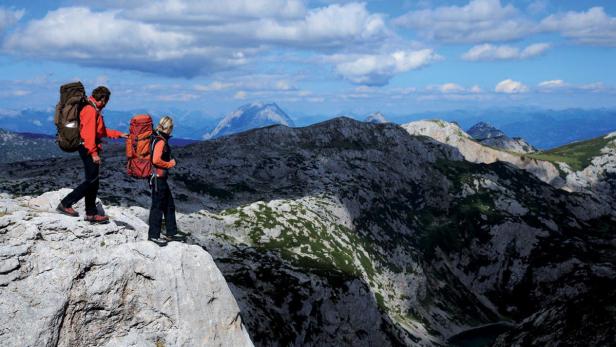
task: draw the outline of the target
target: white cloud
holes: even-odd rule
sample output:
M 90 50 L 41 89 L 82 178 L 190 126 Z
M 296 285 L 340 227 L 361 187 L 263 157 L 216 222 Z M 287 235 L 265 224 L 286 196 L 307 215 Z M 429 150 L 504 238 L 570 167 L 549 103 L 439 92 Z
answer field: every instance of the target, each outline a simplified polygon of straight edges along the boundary
M 123 67 L 170 74 L 180 74 L 188 69 L 200 69 L 200 65 L 206 68 L 214 66 L 228 66 L 242 63 L 242 59 L 234 58 L 232 53 L 219 48 L 193 46 L 195 39 L 188 34 L 166 30 L 162 30 L 151 24 L 139 23 L 119 18 L 116 12 L 94 12 L 82 7 L 72 7 L 51 11 L 43 19 L 30 21 L 26 27 L 11 34 L 5 42 L 4 48 L 9 51 L 40 57 L 75 61 L 90 65 Z M 74 18 L 88 18 L 78 22 Z
M 585 91 L 596 92 L 602 92 L 609 91 L 614 92 L 614 88 L 607 87 L 603 82 L 593 82 L 595 83 L 591 83 L 580 85 L 578 88 Z
M 166 94 L 158 95 L 157 98 L 162 101 L 175 102 L 187 102 L 195 100 L 199 98 L 199 96 L 191 93 L 174 93 L 172 94 Z
M 163 2 L 150 2 L 140 1 L 135 4 L 111 0 L 111 9 L 97 11 L 84 7 L 66 7 L 48 12 L 44 18 L 32 20 L 18 30 L 10 34 L 3 46 L 5 51 L 21 55 L 75 62 L 85 65 L 137 70 L 166 75 L 191 77 L 229 69 L 245 64 L 257 54 L 273 45 L 284 48 L 297 47 L 318 50 L 344 47 L 355 49 L 363 44 L 378 43 L 390 35 L 382 15 L 370 13 L 364 3 L 337 4 L 306 10 L 301 0 L 248 1 L 206 2 L 186 0 L 170 0 Z
M 431 9 L 412 11 L 395 19 L 394 23 L 401 26 L 416 29 L 425 37 L 446 42 L 458 42 L 472 43 L 502 41 L 518 39 L 533 33 L 536 29 L 534 23 L 525 17 L 511 4 L 503 5 L 500 0 L 473 0 L 463 6 L 443 6 Z
M 479 61 L 502 60 L 526 59 L 543 54 L 546 51 L 550 48 L 550 44 L 544 43 L 536 43 L 528 46 L 521 50 L 519 48 L 506 45 L 498 45 L 487 44 L 477 45 L 473 47 L 468 51 L 462 55 L 462 59 L 470 61 Z
M 12 26 L 18 22 L 22 17 L 25 11 L 23 10 L 16 10 L 8 9 L 0 7 L 0 35 L 8 28 Z
M 446 83 L 440 86 L 439 85 L 439 90 L 443 93 L 461 93 L 465 91 L 465 89 L 461 86 L 457 84 L 453 83 Z
M 365 4 L 352 3 L 345 5 L 331 5 L 324 8 L 320 8 L 309 11 L 305 18 L 297 21 L 281 22 L 270 20 L 259 21 L 258 26 L 245 28 L 255 34 L 256 38 L 269 42 L 289 43 L 303 45 L 337 46 L 349 41 L 360 41 L 373 39 L 385 36 L 385 23 L 381 15 L 368 13 Z
M 241 0 L 225 1 L 179 0 L 148 1 L 130 1 L 131 11 L 126 13 L 126 17 L 137 18 L 143 20 L 159 22 L 163 21 L 180 22 L 209 22 L 218 23 L 224 19 L 276 17 L 274 18 L 296 18 L 304 15 L 306 11 L 303 1 L 299 0 Z M 117 8 L 124 8 L 128 5 L 126 1 L 112 1 L 111 5 Z
M 541 26 L 542 30 L 559 32 L 564 36 L 578 43 L 584 44 L 608 46 L 616 46 L 616 18 L 608 16 L 602 7 L 593 7 L 584 12 L 580 12 L 570 11 L 563 14 L 555 14 L 547 17 L 541 21 Z
M 570 85 L 566 84 L 563 80 L 547 80 L 549 81 L 544 81 L 539 83 L 538 86 L 540 90 L 551 90 L 565 88 L 569 86 Z
M 26 96 L 32 93 L 30 92 L 32 91 L 20 89 L 16 89 L 11 92 L 12 95 L 15 96 L 19 97 Z
M 243 91 L 237 91 L 233 97 L 234 99 L 241 100 L 245 99 L 247 97 L 247 93 Z
M 469 88 L 464 87 L 456 83 L 448 82 L 450 83 L 446 83 L 438 85 L 430 85 L 425 88 L 426 92 L 431 93 L 437 92 L 441 94 L 478 94 L 483 92 L 481 88 L 477 84 Z
M 549 5 L 549 0 L 533 0 L 527 7 L 528 11 L 533 14 L 539 14 L 544 12 L 548 9 Z
M 275 89 L 283 91 L 286 91 L 294 89 L 294 88 L 289 81 L 285 80 L 280 80 L 275 83 Z
M 509 79 L 507 79 L 500 82 L 496 85 L 495 90 L 498 93 L 515 94 L 528 92 L 529 88 L 527 86 L 520 82 Z
M 203 92 L 218 91 L 224 90 L 233 87 L 234 85 L 233 83 L 229 83 L 217 81 L 214 81 L 206 85 L 200 84 L 195 85 L 194 88 L 197 91 Z
M 414 50 L 404 50 L 398 51 L 388 54 L 347 56 L 341 55 L 330 58 L 339 61 L 336 66 L 336 72 L 346 79 L 356 84 L 373 85 L 386 85 L 394 75 L 423 67 L 435 61 L 443 59 L 431 49 Z

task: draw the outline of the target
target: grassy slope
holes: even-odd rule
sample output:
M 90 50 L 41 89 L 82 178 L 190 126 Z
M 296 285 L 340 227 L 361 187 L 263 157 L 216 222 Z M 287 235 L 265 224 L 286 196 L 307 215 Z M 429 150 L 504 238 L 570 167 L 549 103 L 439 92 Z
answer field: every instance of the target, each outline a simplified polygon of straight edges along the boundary
M 575 171 L 580 171 L 588 166 L 593 158 L 601 154 L 601 149 L 607 146 L 614 138 L 607 139 L 603 136 L 585 141 L 576 142 L 556 148 L 544 152 L 540 152 L 529 154 L 525 154 L 524 156 L 540 160 L 543 160 L 555 163 L 556 162 L 563 162 L 567 164 Z

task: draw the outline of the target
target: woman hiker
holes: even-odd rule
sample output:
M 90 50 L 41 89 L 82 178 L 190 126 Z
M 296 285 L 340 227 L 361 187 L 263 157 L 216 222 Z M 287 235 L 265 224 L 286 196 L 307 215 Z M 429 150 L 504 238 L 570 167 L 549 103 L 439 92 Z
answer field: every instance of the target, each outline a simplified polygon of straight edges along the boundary
M 169 169 L 173 168 L 176 164 L 175 159 L 172 159 L 171 150 L 168 141 L 171 136 L 173 128 L 173 121 L 171 117 L 165 116 L 160 121 L 155 131 L 154 138 L 152 142 L 152 154 L 153 172 L 150 180 L 150 184 L 152 191 L 152 200 L 149 218 L 149 224 L 148 239 L 160 245 L 166 244 L 167 240 L 184 240 L 186 234 L 178 231 L 176 221 L 174 200 L 167 181 L 169 174 Z M 164 215 L 166 229 L 165 238 L 161 238 L 161 226 Z
M 84 106 L 79 115 L 80 123 L 80 136 L 83 142 L 79 147 L 79 154 L 84 164 L 85 180 L 63 199 L 57 207 L 57 211 L 77 218 L 80 214 L 71 207 L 81 199 L 85 197 L 85 207 L 86 213 L 85 220 L 94 223 L 109 223 L 109 217 L 104 215 L 99 215 L 96 206 L 96 200 L 99 187 L 99 173 L 101 161 L 100 154 L 102 151 L 101 139 L 105 137 L 112 138 L 126 138 L 128 135 L 119 131 L 106 128 L 101 110 L 105 107 L 109 100 L 111 94 L 108 88 L 100 86 L 93 90 L 92 95 L 88 100 L 88 104 Z

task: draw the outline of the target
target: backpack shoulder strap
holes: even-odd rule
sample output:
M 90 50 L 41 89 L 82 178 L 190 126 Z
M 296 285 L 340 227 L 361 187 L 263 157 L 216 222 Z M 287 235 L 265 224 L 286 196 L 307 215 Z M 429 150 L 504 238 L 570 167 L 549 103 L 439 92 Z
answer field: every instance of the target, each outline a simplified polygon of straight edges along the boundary
M 156 143 L 160 140 L 164 141 L 164 138 L 161 136 L 155 133 L 151 136 L 150 154 L 151 162 L 153 162 L 153 158 L 154 150 Z

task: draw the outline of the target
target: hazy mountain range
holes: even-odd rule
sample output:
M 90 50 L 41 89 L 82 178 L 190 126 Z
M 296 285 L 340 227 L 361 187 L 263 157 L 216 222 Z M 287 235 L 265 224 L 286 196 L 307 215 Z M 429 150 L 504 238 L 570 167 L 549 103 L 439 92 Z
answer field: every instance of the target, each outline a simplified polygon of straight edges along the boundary
M 548 149 L 579 140 L 591 138 L 616 130 L 616 110 L 608 109 L 587 110 L 583 109 L 551 110 L 544 110 L 533 108 L 507 108 L 484 110 L 460 110 L 437 112 L 411 113 L 405 114 L 401 113 L 384 115 L 378 112 L 363 114 L 344 113 L 345 116 L 359 120 L 366 120 L 373 114 L 379 114 L 388 121 L 399 124 L 422 119 L 439 119 L 457 122 L 462 128 L 467 129 L 480 122 L 487 122 L 503 131 L 510 137 L 520 137 L 539 149 Z M 105 120 L 109 127 L 126 131 L 131 117 L 137 114 L 149 112 L 156 118 L 168 113 L 176 118 L 175 137 L 199 140 L 273 124 L 305 126 L 319 122 L 332 117 L 331 115 L 290 115 L 274 103 L 255 103 L 244 105 L 222 118 L 215 118 L 203 111 L 186 111 L 175 109 L 164 112 L 150 111 L 143 109 L 128 111 L 105 110 Z M 18 111 L 0 109 L 0 127 L 15 132 L 26 132 L 48 134 L 55 134 L 52 111 L 39 111 L 30 109 Z M 265 108 L 261 113 L 253 105 L 260 105 Z

